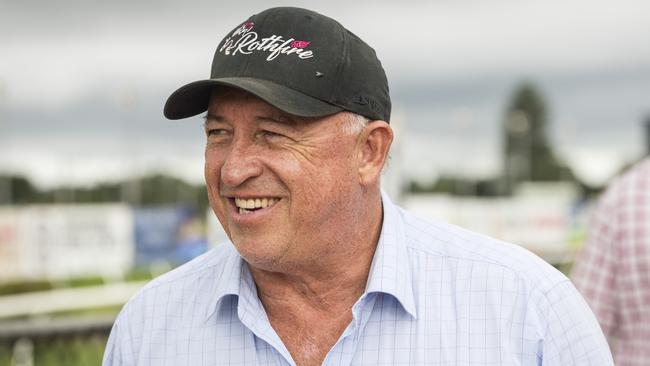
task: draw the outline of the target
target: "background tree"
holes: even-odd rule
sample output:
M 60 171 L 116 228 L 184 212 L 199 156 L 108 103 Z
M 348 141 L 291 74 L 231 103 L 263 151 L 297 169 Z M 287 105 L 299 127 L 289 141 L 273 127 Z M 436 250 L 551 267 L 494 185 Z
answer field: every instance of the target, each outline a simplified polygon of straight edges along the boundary
M 548 110 L 545 102 L 540 92 L 531 82 L 524 82 L 515 91 L 505 113 L 503 133 L 504 137 L 503 175 L 507 193 L 511 192 L 517 183 L 524 181 L 551 181 L 574 180 L 574 176 L 568 167 L 556 157 L 547 135 L 548 121 Z

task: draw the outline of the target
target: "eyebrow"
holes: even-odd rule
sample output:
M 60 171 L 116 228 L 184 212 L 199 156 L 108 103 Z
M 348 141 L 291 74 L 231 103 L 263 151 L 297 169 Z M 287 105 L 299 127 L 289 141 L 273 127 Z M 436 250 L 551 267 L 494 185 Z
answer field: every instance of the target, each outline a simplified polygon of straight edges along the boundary
M 259 121 L 273 122 L 289 126 L 294 126 L 299 122 L 295 119 L 290 117 L 291 116 L 281 115 L 272 115 L 268 116 L 258 116 L 255 118 Z
M 208 113 L 202 117 L 204 121 L 203 120 L 202 127 L 206 129 L 208 125 L 212 123 L 224 122 L 225 118 L 221 116 L 209 113 Z
M 281 115 L 262 115 L 254 117 L 256 120 L 262 122 L 271 122 L 289 126 L 295 126 L 299 121 L 287 115 Z M 224 116 L 208 113 L 203 117 L 204 121 L 204 125 L 210 122 L 227 122 L 227 120 Z
M 209 113 L 207 113 L 207 114 L 203 116 L 203 118 L 205 121 L 206 122 L 211 121 L 220 122 L 225 120 L 225 118 L 221 116 Z

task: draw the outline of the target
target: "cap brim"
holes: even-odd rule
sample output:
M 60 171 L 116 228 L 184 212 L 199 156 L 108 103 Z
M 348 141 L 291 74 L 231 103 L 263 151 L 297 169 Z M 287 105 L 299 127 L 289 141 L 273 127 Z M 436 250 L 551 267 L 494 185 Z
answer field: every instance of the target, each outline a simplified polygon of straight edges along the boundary
M 241 89 L 254 95 L 286 113 L 302 117 L 318 117 L 330 115 L 343 110 L 341 107 L 323 101 L 289 88 L 267 80 L 245 77 L 230 77 L 224 78 L 203 80 L 194 82 L 181 87 L 171 94 L 164 107 L 164 114 L 166 118 L 174 120 L 195 116 L 207 110 L 212 90 L 217 86 L 228 86 Z

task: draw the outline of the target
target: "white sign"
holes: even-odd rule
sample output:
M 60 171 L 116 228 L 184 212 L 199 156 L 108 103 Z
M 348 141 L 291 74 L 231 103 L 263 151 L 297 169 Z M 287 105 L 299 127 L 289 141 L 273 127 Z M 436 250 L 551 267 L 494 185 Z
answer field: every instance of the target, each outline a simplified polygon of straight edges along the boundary
M 555 263 L 570 261 L 579 243 L 575 243 L 576 230 L 584 230 L 584 227 L 576 227 L 576 225 L 584 225 L 584 216 L 588 214 L 586 209 L 576 210 L 572 201 L 564 198 L 540 197 L 498 198 L 459 198 L 441 195 L 416 194 L 405 197 L 403 204 L 406 209 L 422 216 L 444 221 L 509 242 L 523 246 L 550 262 Z
M 39 279 L 43 278 L 56 279 L 81 276 L 99 276 L 114 277 L 122 275 L 131 268 L 134 259 L 133 222 L 132 212 L 128 206 L 117 204 L 101 205 L 40 205 L 5 209 L 0 216 L 0 227 L 5 227 L 6 250 L 0 250 L 0 263 L 14 261 L 15 265 L 2 268 L 3 279 Z

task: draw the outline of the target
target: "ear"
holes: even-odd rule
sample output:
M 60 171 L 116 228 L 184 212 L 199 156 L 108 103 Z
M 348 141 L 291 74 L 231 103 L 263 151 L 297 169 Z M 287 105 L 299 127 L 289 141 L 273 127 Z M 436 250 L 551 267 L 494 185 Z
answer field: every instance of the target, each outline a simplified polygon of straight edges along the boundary
M 387 158 L 389 149 L 394 137 L 392 129 L 388 123 L 384 121 L 378 120 L 369 123 L 359 137 L 358 151 L 359 161 L 358 171 L 360 183 L 366 187 L 379 182 L 381 172 Z

